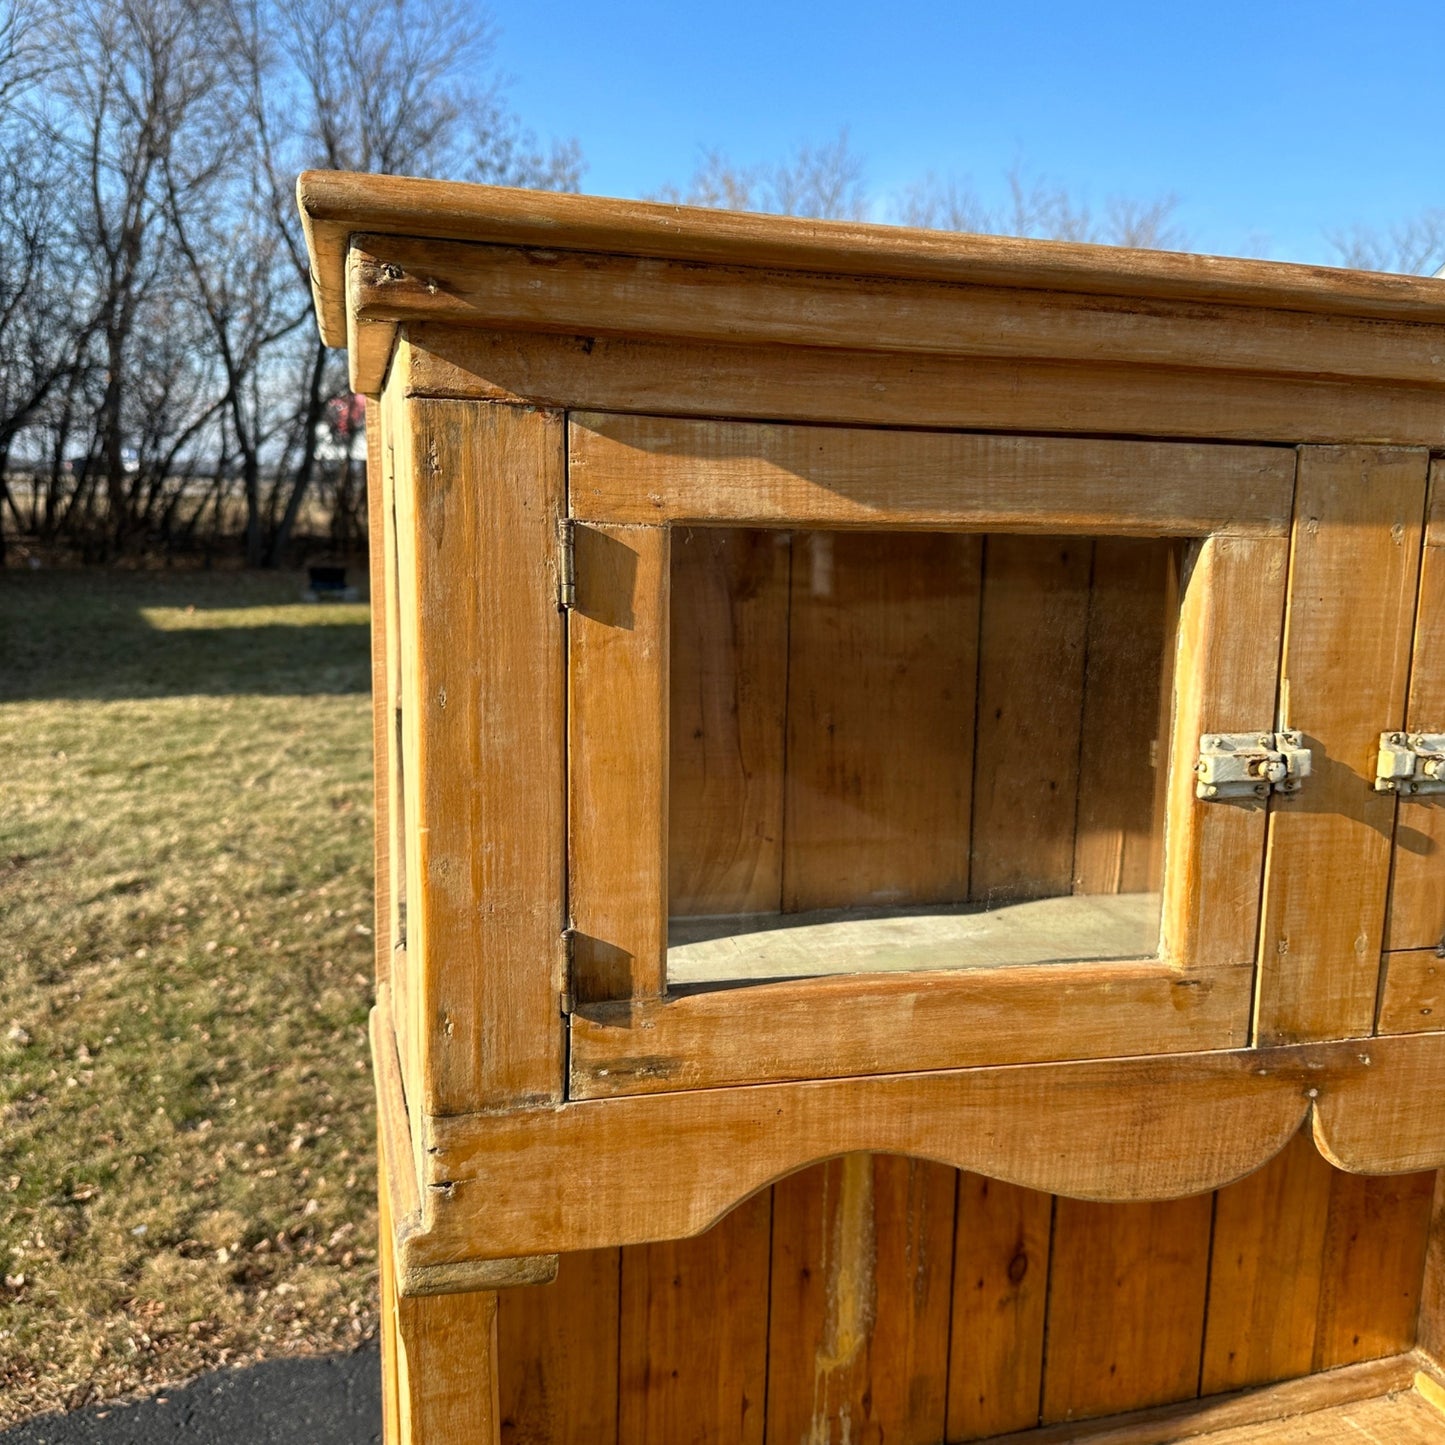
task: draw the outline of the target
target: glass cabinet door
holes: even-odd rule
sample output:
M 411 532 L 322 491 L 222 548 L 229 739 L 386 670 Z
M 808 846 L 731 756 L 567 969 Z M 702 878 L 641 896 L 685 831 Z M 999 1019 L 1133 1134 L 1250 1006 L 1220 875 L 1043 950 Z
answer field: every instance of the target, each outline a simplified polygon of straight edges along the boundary
M 1280 783 L 1264 764 L 1207 797 L 1200 746 L 1271 752 L 1288 720 L 1275 716 L 1295 457 L 1291 449 L 994 437 L 592 416 L 571 418 L 569 475 L 575 603 L 569 615 L 570 887 L 574 1086 L 586 1092 L 1237 1045 L 1247 1042 L 1268 811 Z

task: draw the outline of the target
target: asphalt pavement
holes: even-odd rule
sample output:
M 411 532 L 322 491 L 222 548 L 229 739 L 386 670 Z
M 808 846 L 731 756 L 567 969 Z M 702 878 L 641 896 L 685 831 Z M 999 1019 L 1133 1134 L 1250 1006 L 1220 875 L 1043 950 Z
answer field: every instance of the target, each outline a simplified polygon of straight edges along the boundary
M 0 1433 L 0 1445 L 169 1445 L 173 1442 L 194 1442 L 198 1445 L 380 1445 L 380 1373 L 378 1348 L 374 1345 L 352 1354 L 271 1361 L 242 1369 L 214 1371 L 148 1399 L 90 1407 L 70 1414 L 40 1417 Z

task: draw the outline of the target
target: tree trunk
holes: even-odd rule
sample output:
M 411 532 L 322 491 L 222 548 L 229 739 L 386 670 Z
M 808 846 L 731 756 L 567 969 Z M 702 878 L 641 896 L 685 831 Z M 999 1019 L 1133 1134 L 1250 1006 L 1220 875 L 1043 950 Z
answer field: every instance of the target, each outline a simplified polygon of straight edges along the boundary
M 309 488 L 314 473 L 317 429 L 324 409 L 323 387 L 327 357 L 327 349 L 318 342 L 314 355 L 311 370 L 302 443 L 302 455 L 282 519 L 272 539 L 266 562 L 267 567 L 276 568 L 281 566 L 302 504 Z

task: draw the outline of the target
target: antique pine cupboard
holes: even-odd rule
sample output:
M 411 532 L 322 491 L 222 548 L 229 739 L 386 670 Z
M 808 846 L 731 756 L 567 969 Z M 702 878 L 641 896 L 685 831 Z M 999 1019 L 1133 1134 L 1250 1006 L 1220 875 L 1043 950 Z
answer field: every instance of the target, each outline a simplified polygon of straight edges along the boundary
M 323 338 L 346 348 L 369 414 L 377 809 L 378 989 L 373 1038 L 380 1123 L 387 1440 L 623 1445 L 937 1445 L 937 1441 L 1445 1441 L 1445 1249 L 1435 1175 L 1445 1156 L 1445 462 L 1445 282 L 1292 266 L 768 218 L 399 179 L 311 173 L 299 182 Z

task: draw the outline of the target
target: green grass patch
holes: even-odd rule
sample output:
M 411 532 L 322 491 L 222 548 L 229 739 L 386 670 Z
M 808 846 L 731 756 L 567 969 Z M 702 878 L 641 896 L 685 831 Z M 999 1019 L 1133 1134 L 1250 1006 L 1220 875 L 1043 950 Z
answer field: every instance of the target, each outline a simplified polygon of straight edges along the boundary
M 345 1348 L 375 1332 L 374 1147 L 365 1020 L 371 994 L 371 785 L 366 606 L 300 604 L 294 576 L 36 573 L 0 578 L 0 1137 L 0 1426 L 41 1411 L 109 1398 L 214 1366 L 280 1353 Z

